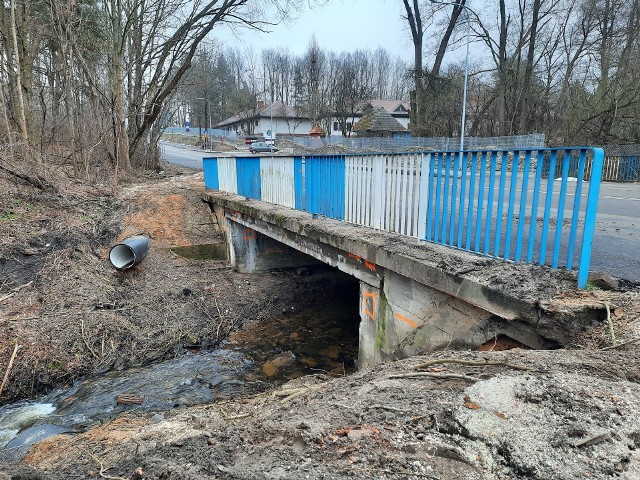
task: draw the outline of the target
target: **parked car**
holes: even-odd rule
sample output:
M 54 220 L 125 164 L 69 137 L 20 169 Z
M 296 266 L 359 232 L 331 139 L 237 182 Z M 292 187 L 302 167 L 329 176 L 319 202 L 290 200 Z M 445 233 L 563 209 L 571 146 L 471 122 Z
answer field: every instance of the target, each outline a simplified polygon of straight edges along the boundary
M 246 137 L 244 141 L 246 145 L 249 145 L 257 141 L 258 139 L 257 137 L 251 136 L 250 137 Z
M 274 146 L 270 145 L 265 142 L 254 142 L 249 146 L 249 150 L 253 153 L 275 152 L 279 150 Z

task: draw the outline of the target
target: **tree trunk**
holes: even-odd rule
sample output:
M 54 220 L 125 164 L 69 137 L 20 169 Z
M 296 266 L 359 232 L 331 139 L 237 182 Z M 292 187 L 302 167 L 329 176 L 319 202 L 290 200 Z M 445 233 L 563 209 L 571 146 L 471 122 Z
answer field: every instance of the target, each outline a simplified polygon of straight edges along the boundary
M 422 54 L 423 42 L 423 35 L 422 22 L 418 4 L 418 0 L 413 0 L 413 9 L 409 4 L 409 0 L 403 0 L 412 36 L 414 47 L 414 94 L 410 112 L 412 131 L 414 135 L 421 136 L 425 134 L 424 129 L 424 91 L 423 68 Z
M 520 112 L 520 117 L 518 133 L 523 135 L 527 129 L 527 121 L 530 107 L 531 85 L 533 73 L 533 67 L 540 10 L 541 4 L 541 0 L 534 0 L 531 25 L 530 34 L 525 72 L 522 87 L 522 102 Z
M 498 55 L 499 59 L 498 72 L 498 104 L 497 102 L 499 127 L 498 131 L 500 136 L 507 135 L 506 122 L 506 99 L 507 91 L 506 87 L 507 77 L 507 56 L 506 52 L 507 44 L 507 21 L 505 0 L 499 0 L 500 18 L 500 26 L 499 49 Z
M 21 79 L 22 79 L 19 53 L 17 37 L 17 31 L 15 9 L 15 0 L 11 0 L 10 4 L 11 14 L 11 33 L 14 52 L 14 60 L 16 84 L 17 96 L 17 110 L 18 121 L 21 132 L 23 159 L 26 163 L 28 159 L 29 136 L 28 134 L 25 110 L 25 106 Z

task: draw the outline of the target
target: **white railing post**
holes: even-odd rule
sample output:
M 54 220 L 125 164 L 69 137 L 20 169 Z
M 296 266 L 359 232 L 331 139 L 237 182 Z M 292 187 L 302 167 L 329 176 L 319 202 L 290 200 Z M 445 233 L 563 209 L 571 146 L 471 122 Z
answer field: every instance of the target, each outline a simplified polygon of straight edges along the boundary
M 427 220 L 429 179 L 431 175 L 430 165 L 431 163 L 431 154 L 426 155 L 422 152 L 420 163 L 420 181 L 418 211 L 418 240 L 426 240 L 426 226 Z
M 372 157 L 373 163 L 373 201 L 372 224 L 375 229 L 383 229 L 384 222 L 383 221 L 384 209 L 383 209 L 385 193 L 384 183 L 385 167 L 385 156 L 381 155 Z

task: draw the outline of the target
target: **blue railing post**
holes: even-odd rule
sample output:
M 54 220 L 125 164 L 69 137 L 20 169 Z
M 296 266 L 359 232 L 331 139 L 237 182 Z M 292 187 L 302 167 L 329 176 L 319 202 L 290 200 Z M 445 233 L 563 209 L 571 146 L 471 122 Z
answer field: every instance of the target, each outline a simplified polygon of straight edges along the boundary
M 587 286 L 592 246 L 595 229 L 596 215 L 598 203 L 604 156 L 604 151 L 600 148 L 593 148 L 593 159 L 585 217 L 579 268 L 578 273 L 578 288 L 584 288 Z

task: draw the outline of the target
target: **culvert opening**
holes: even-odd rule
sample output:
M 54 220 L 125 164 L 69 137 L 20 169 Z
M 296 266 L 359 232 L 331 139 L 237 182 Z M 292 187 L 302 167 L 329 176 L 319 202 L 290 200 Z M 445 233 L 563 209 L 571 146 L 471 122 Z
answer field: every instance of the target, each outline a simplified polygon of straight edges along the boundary
M 352 373 L 357 369 L 359 326 L 359 284 L 358 280 L 331 267 L 321 265 L 292 269 L 300 279 L 295 302 L 288 306 L 282 314 L 258 324 L 246 327 L 231 336 L 231 344 L 251 357 L 255 362 L 265 379 L 271 381 L 288 380 L 305 375 L 321 373 L 336 376 Z

